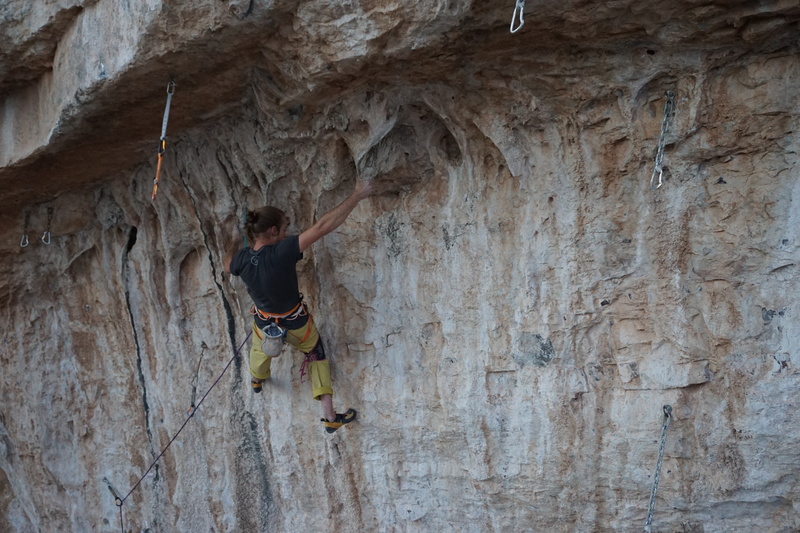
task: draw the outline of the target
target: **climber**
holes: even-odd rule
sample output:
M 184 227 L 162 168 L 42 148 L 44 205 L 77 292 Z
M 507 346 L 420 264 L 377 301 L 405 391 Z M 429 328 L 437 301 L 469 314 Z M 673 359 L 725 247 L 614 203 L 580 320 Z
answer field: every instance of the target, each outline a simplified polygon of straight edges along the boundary
M 262 341 L 274 324 L 280 326 L 287 342 L 305 354 L 305 359 L 301 368 L 301 378 L 309 370 L 313 398 L 320 401 L 324 418 L 321 420 L 328 433 L 333 433 L 340 427 L 356 419 L 356 410 L 350 409 L 344 413 L 336 413 L 333 406 L 330 372 L 322 340 L 298 288 L 296 264 L 302 257 L 302 253 L 314 243 L 341 225 L 360 201 L 368 197 L 373 191 L 373 181 L 356 180 L 355 188 L 348 198 L 323 216 L 309 228 L 298 235 L 286 236 L 288 221 L 283 211 L 269 205 L 247 212 L 245 225 L 246 235 L 251 247 L 241 247 L 242 237 L 235 234 L 224 259 L 225 272 L 241 277 L 254 302 L 253 341 L 250 351 L 251 386 L 255 393 L 261 392 L 263 382 L 269 378 L 272 357 L 262 349 Z M 280 355 L 280 348 L 272 356 Z

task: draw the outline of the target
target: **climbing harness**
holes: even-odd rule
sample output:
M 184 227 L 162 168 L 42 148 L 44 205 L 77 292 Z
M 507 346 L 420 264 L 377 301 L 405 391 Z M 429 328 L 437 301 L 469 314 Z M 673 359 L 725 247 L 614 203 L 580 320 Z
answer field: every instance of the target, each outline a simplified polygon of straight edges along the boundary
M 138 487 L 147 476 L 158 461 L 163 456 L 180 434 L 186 426 L 194 413 L 202 404 L 213 388 L 217 385 L 233 362 L 240 354 L 242 349 L 251 337 L 252 331 L 246 337 L 222 371 L 197 404 L 193 412 L 189 415 L 175 434 L 159 454 L 152 462 L 145 472 L 123 498 L 120 498 L 104 477 L 104 481 L 107 482 L 110 492 L 115 496 L 115 504 L 119 509 L 121 531 L 124 533 L 123 513 L 122 508 L 123 504 Z
M 270 357 L 275 357 L 280 354 L 287 334 L 296 339 L 299 345 L 303 343 L 310 337 L 312 330 L 311 324 L 306 329 L 305 335 L 300 338 L 278 324 L 279 320 L 286 319 L 291 321 L 308 314 L 310 323 L 313 319 L 302 299 L 302 294 L 301 299 L 295 308 L 285 314 L 274 314 L 261 311 L 253 304 L 250 313 L 270 323 L 260 331 L 263 336 L 257 334 L 261 342 L 261 349 L 264 354 Z M 318 361 L 316 347 L 306 354 L 300 370 L 300 381 L 304 383 L 309 363 Z
M 510 27 L 510 32 L 515 33 L 523 27 L 524 23 L 524 19 L 523 15 L 525 0 L 516 0 L 514 11 L 512 15 L 512 19 Z M 515 25 L 518 21 L 518 25 L 515 29 Z
M 261 343 L 261 349 L 264 354 L 270 357 L 277 357 L 281 352 L 287 332 L 278 322 L 283 319 L 287 319 L 291 321 L 308 314 L 307 307 L 303 304 L 301 295 L 301 300 L 289 313 L 277 314 L 265 312 L 253 305 L 250 312 L 261 319 L 270 323 L 260 330 L 264 337 L 259 336 Z
M 49 245 L 51 241 L 51 226 L 54 208 L 52 206 L 47 208 L 47 226 L 45 231 L 42 237 L 42 242 L 47 245 Z
M 201 347 L 201 352 L 195 374 L 191 382 L 192 386 L 190 405 L 187 411 L 187 415 L 193 416 L 194 412 L 196 408 L 195 404 L 196 394 L 196 390 L 198 381 L 199 371 L 205 350 L 208 348 L 207 344 L 202 340 Z
M 297 336 L 292 333 L 287 331 L 287 333 L 297 340 L 299 345 L 305 342 L 311 334 L 312 329 L 311 324 L 309 324 L 303 337 L 301 338 Z M 312 323 L 313 319 L 313 315 L 309 315 L 309 319 L 308 323 Z M 303 309 L 306 311 L 307 313 L 307 309 Z M 297 315 L 300 316 L 302 315 Z
M 651 178 L 650 183 L 651 188 L 657 189 L 661 187 L 662 183 L 663 170 L 662 165 L 664 154 L 664 150 L 666 142 L 666 136 L 669 130 L 674 112 L 674 105 L 675 91 L 669 90 L 664 94 L 667 98 L 664 104 L 662 125 L 655 158 L 655 164 Z M 654 186 L 654 182 L 658 175 L 658 183 Z
M 654 510 L 656 495 L 657 492 L 665 447 L 667 432 L 672 416 L 672 407 L 669 405 L 663 405 L 663 416 L 661 440 L 654 479 L 644 531 L 650 533 Z
M 302 295 L 301 300 L 293 309 L 286 313 L 282 314 L 276 314 L 263 311 L 259 309 L 254 305 L 251 307 L 250 314 L 258 317 L 265 321 L 273 321 L 277 322 L 279 320 L 286 319 L 291 321 L 307 314 L 307 310 L 302 301 Z
M 263 337 L 259 336 L 261 343 L 261 349 L 264 354 L 270 357 L 277 357 L 280 353 L 284 343 L 287 330 L 279 325 L 279 320 L 286 319 L 291 321 L 308 314 L 307 307 L 303 304 L 301 295 L 301 300 L 292 310 L 287 313 L 281 314 L 275 314 L 262 311 L 253 305 L 250 312 L 265 321 L 270 323 L 262 329 Z
M 30 212 L 28 211 L 25 215 L 25 220 L 24 224 L 23 233 L 20 243 L 20 247 L 24 248 L 29 245 L 28 231 L 30 220 Z
M 163 155 L 166 149 L 166 132 L 170 109 L 172 96 L 174 94 L 175 86 L 175 81 L 169 81 L 167 88 L 167 98 L 162 125 L 161 135 L 159 144 L 157 166 L 152 193 L 152 200 L 155 200 L 157 193 L 160 173 L 163 159 Z

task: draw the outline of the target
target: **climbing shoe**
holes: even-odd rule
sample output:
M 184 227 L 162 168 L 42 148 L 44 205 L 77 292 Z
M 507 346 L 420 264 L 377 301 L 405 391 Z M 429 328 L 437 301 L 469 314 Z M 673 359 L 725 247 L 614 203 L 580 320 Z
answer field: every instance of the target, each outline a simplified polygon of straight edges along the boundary
M 337 429 L 343 425 L 348 424 L 356 419 L 357 414 L 356 410 L 351 408 L 345 413 L 336 413 L 335 421 L 330 422 L 326 419 L 321 419 L 325 428 L 328 433 L 334 433 Z
M 262 384 L 264 380 L 260 380 L 256 378 L 252 378 L 251 381 L 251 385 L 254 393 L 260 393 L 262 390 Z

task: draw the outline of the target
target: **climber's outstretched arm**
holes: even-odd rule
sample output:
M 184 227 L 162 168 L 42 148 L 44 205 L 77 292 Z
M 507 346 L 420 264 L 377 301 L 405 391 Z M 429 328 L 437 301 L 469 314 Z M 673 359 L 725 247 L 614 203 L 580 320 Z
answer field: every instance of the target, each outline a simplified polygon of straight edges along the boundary
M 336 207 L 324 215 L 310 228 L 301 233 L 299 237 L 299 247 L 301 252 L 305 251 L 315 242 L 334 230 L 342 224 L 360 201 L 366 198 L 372 193 L 374 184 L 373 180 L 363 181 L 357 179 L 354 190 L 349 197 Z

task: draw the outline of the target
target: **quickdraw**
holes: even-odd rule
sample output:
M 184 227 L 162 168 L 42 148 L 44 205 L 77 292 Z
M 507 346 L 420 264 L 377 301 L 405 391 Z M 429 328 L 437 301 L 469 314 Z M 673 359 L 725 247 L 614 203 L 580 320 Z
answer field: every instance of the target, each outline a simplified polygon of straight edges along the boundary
M 656 495 L 658 487 L 665 448 L 666 438 L 672 415 L 672 407 L 669 405 L 663 405 L 663 416 L 661 442 L 657 462 L 653 486 L 650 499 L 646 521 L 644 529 L 645 533 L 650 533 L 653 517 L 655 505 Z
M 51 241 L 51 225 L 54 211 L 53 207 L 48 207 L 47 212 L 47 226 L 45 231 L 41 239 L 44 244 L 49 245 Z
M 655 165 L 651 177 L 650 184 L 651 188 L 659 189 L 662 185 L 663 168 L 662 166 L 666 141 L 666 137 L 670 127 L 672 118 L 674 114 L 674 105 L 675 91 L 669 90 L 664 94 L 667 98 L 664 105 L 662 125 L 655 158 Z M 653 186 L 657 176 L 658 178 L 657 185 Z
M 307 314 L 309 315 L 309 320 L 306 326 L 306 331 L 302 338 L 294 334 L 290 330 L 285 330 L 285 335 L 289 335 L 295 339 L 298 344 L 302 344 L 308 339 L 311 334 L 313 317 L 308 312 L 307 308 L 301 299 L 297 306 L 285 314 L 274 314 L 261 311 L 254 304 L 251 309 L 251 314 L 257 316 L 263 320 L 273 322 L 278 325 L 279 320 L 285 319 L 292 320 Z M 315 351 L 316 347 L 306 354 L 300 370 L 300 375 L 301 383 L 304 383 L 309 363 L 316 361 L 317 359 Z M 256 334 L 260 340 L 264 340 L 261 334 L 265 332 L 256 329 Z
M 104 476 L 103 481 L 103 482 L 107 484 L 108 489 L 114 497 L 115 505 L 120 506 L 122 505 L 122 500 L 118 494 L 113 487 L 109 480 L 105 477 Z
M 28 211 L 25 215 L 25 220 L 24 224 L 23 233 L 20 243 L 20 247 L 24 248 L 29 245 L 28 231 L 30 220 L 30 212 Z
M 152 200 L 155 200 L 157 194 L 160 174 L 162 166 L 163 156 L 166 149 L 166 132 L 171 104 L 172 95 L 174 94 L 175 86 L 176 85 L 174 81 L 169 81 L 167 88 L 167 98 L 162 125 L 161 135 L 159 144 L 157 166 L 152 193 Z
M 193 416 L 196 409 L 195 401 L 200 368 L 205 350 L 208 348 L 207 344 L 202 340 L 201 347 L 201 353 L 199 357 L 197 366 L 196 371 L 191 383 L 192 387 L 190 405 L 187 411 L 187 415 Z

